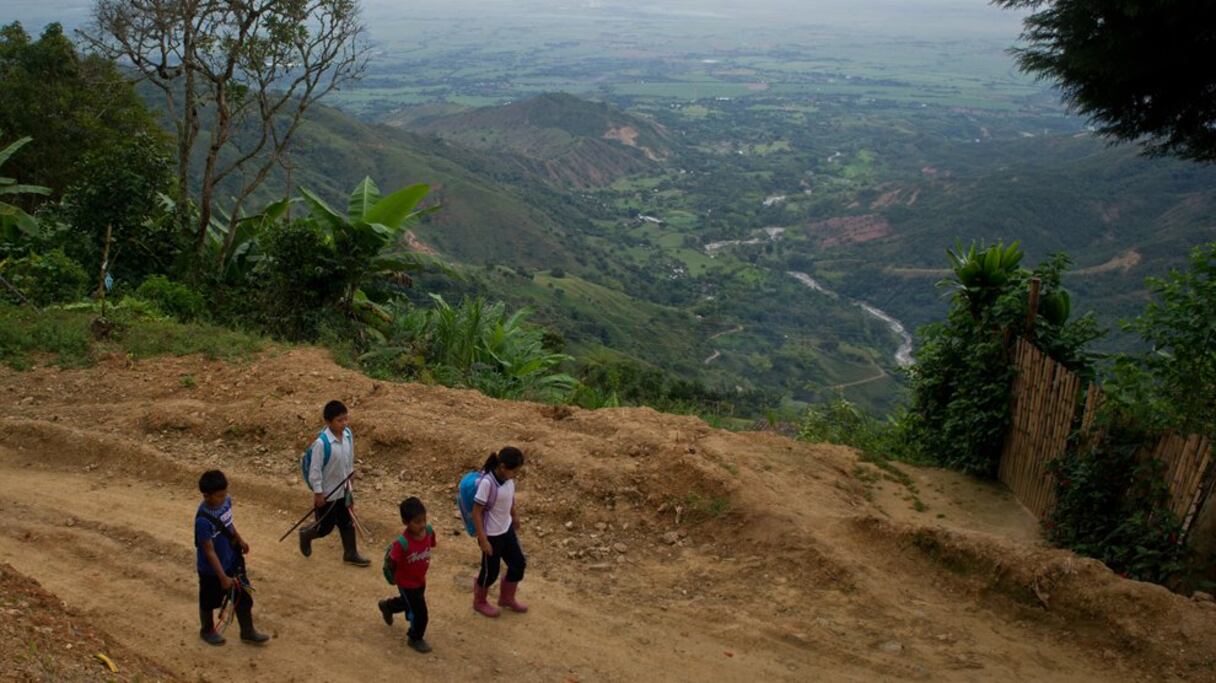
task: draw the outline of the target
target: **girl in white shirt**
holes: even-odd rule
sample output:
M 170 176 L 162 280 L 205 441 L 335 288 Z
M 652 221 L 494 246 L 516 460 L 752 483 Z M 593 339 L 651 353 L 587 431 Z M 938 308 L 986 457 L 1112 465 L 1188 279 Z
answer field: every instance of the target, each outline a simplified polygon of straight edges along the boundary
M 516 599 L 517 588 L 524 575 L 526 560 L 517 536 L 518 520 L 515 505 L 515 479 L 523 469 L 524 455 L 518 448 L 506 447 L 497 453 L 491 454 L 485 463 L 475 496 L 472 518 L 482 555 L 481 566 L 474 588 L 474 610 L 488 617 L 497 617 L 501 611 L 488 603 L 488 590 L 498 578 L 502 561 L 507 563 L 507 572 L 501 587 L 498 605 L 521 613 L 527 611 L 527 607 Z

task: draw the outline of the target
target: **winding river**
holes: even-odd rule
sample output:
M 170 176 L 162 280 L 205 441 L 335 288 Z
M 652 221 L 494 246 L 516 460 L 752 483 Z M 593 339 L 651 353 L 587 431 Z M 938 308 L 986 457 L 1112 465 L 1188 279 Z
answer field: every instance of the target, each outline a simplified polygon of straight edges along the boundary
M 901 342 L 895 353 L 895 361 L 901 367 L 907 367 L 913 364 L 913 341 L 912 337 L 903 324 L 885 312 L 865 302 L 849 300 L 849 302 L 863 310 L 868 314 L 884 323 L 894 333 L 900 338 Z M 806 286 L 833 299 L 841 299 L 840 295 L 824 286 L 804 272 L 789 271 L 788 274 Z

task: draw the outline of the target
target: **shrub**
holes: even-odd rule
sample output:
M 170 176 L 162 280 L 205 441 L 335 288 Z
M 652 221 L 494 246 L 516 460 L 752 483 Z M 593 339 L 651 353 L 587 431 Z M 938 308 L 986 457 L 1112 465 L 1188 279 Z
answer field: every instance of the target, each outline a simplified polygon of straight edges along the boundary
M 153 304 L 160 312 L 181 322 L 189 322 L 201 318 L 205 311 L 206 305 L 202 296 L 185 285 L 171 280 L 164 276 L 156 275 L 146 279 L 135 292 L 136 297 Z
M 315 340 L 322 326 L 343 295 L 344 286 L 332 245 L 328 241 L 322 229 L 312 220 L 297 220 L 287 223 L 274 224 L 263 237 L 261 244 L 265 259 L 260 267 L 267 283 L 255 299 L 256 316 L 269 332 L 293 340 Z
M 1163 475 L 1164 464 L 1157 459 L 1138 459 L 1138 451 L 1153 438 L 1135 425 L 1135 419 L 1118 411 L 1105 413 L 1102 426 L 1103 438 L 1093 444 L 1080 443 L 1082 436 L 1076 436 L 1066 453 L 1051 464 L 1050 471 L 1056 480 L 1057 502 L 1043 525 L 1051 543 L 1100 560 L 1121 575 L 1139 580 L 1162 583 L 1185 568 L 1187 549 L 1181 542 L 1183 536 L 1181 522 L 1168 506 L 1169 494 Z
M 44 254 L 32 253 L 19 258 L 7 260 L 0 264 L 0 273 L 31 303 L 41 307 L 78 300 L 84 296 L 89 286 L 89 276 L 79 264 L 64 254 L 63 250 L 57 249 Z M 19 302 L 19 298 L 5 287 L 0 293 L 6 301 Z
M 912 402 L 906 423 L 910 458 L 927 460 L 977 476 L 994 477 L 998 469 L 1001 448 L 1010 418 L 1009 394 L 1014 373 L 1009 345 L 1026 320 L 1029 285 L 1032 276 L 1041 280 L 1040 315 L 1035 330 L 1034 343 L 1053 358 L 1083 376 L 1092 376 L 1092 361 L 1085 347 L 1102 334 L 1090 314 L 1071 321 L 1068 293 L 1060 284 L 1069 260 L 1062 254 L 1053 255 L 1032 272 L 1018 266 L 1021 257 L 1016 245 L 1007 248 L 999 244 L 985 249 L 958 249 L 950 254 L 955 277 L 944 282 L 956 289 L 946 322 L 922 328 L 922 345 L 910 374 Z

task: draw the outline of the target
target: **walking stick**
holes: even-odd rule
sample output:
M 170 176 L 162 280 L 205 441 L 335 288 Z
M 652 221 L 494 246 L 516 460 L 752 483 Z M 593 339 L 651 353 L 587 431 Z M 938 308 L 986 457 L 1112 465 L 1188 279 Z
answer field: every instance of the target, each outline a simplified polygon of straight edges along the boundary
M 315 514 L 315 507 L 308 512 L 280 537 L 279 542 L 281 542 L 309 518 L 308 517 Z M 326 500 L 340 489 L 345 486 L 354 475 L 353 470 L 344 480 L 324 496 Z M 330 506 L 330 510 L 327 511 L 318 522 L 322 521 L 333 510 L 333 506 Z
M 363 537 L 365 541 L 372 541 L 371 535 L 356 514 L 352 508 L 349 513 L 354 523 L 357 532 Z

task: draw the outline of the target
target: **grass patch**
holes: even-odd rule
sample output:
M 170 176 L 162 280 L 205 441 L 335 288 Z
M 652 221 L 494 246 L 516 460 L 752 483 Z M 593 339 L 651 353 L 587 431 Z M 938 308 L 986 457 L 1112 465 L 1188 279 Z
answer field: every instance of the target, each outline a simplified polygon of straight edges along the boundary
M 239 360 L 263 350 L 268 342 L 264 338 L 204 323 L 182 323 L 146 317 L 118 309 L 113 317 L 116 326 L 111 338 L 101 342 L 93 341 L 89 326 L 97 314 L 90 310 L 35 309 L 0 303 L 0 361 L 16 369 L 29 369 L 41 358 L 61 367 L 85 367 L 91 365 L 100 353 L 118 351 L 137 359 L 163 355 L 182 355 L 201 354 L 210 359 Z M 194 386 L 194 378 L 185 375 L 179 382 L 187 388 Z
M 140 320 L 125 323 L 116 341 L 125 352 L 135 358 L 144 358 L 162 355 L 182 356 L 200 354 L 210 359 L 235 360 L 243 359 L 265 348 L 266 341 L 262 338 L 208 324 L 186 324 L 157 320 Z
M 712 519 L 719 519 L 730 513 L 731 509 L 730 501 L 724 497 L 715 495 L 707 496 L 696 494 L 690 494 L 683 500 L 686 517 L 692 521 L 700 521 Z
M 92 362 L 88 316 L 62 311 L 40 312 L 31 308 L 0 304 L 0 361 L 15 369 L 27 369 L 32 366 L 35 355 L 51 355 L 54 364 L 64 367 L 83 367 Z

